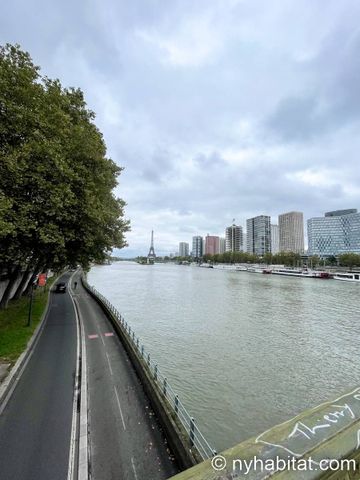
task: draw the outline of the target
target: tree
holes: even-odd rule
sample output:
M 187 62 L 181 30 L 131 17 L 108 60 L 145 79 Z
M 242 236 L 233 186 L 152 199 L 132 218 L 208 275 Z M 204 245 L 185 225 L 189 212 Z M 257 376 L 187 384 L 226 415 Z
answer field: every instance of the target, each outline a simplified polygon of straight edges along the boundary
M 351 271 L 354 266 L 360 266 L 360 256 L 359 254 L 351 253 L 346 253 L 339 256 L 339 261 L 340 265 L 349 267 Z
M 81 264 L 85 269 L 93 262 L 103 262 L 113 247 L 122 248 L 126 244 L 124 234 L 129 228 L 129 222 L 124 219 L 124 201 L 115 197 L 113 192 L 122 169 L 106 156 L 106 147 L 101 134 L 94 123 L 95 114 L 87 108 L 83 94 L 79 89 L 64 89 L 59 81 L 40 76 L 40 68 L 34 65 L 28 53 L 21 51 L 19 46 L 6 45 L 0 48 L 0 265 L 9 272 L 9 291 L 22 271 L 31 270 L 35 275 L 41 270 L 50 268 L 59 270 L 68 265 Z M 0 307 L 6 306 L 10 292 L 5 292 L 1 300 Z
M 308 265 L 312 268 L 318 267 L 320 264 L 321 259 L 320 258 L 318 255 L 313 255 L 308 258 Z

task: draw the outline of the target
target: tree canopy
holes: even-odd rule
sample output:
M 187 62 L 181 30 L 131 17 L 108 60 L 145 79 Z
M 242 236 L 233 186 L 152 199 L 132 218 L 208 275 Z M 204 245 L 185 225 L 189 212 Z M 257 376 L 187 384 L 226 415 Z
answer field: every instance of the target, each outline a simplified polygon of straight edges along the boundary
M 103 261 L 113 247 L 122 248 L 126 244 L 124 234 L 129 228 L 129 222 L 124 219 L 124 201 L 114 196 L 113 191 L 122 169 L 106 156 L 106 148 L 103 137 L 94 122 L 95 114 L 87 107 L 82 90 L 73 88 L 63 88 L 59 80 L 52 80 L 42 75 L 28 53 L 21 50 L 19 46 L 7 45 L 0 47 L 0 262 L 0 266 L 9 270 L 31 264 L 40 268 L 60 269 L 68 265 L 80 264 L 86 268 L 90 263 Z

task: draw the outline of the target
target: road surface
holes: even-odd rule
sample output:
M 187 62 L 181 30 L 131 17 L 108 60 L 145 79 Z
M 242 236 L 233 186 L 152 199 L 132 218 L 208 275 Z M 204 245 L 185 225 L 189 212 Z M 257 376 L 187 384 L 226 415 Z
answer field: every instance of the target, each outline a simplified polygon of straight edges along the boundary
M 68 293 L 52 293 L 46 323 L 33 353 L 10 399 L 0 417 L 0 480 L 63 480 L 67 478 L 68 469 L 73 409 L 74 381 L 76 366 L 77 330 L 73 304 Z M 61 277 L 61 281 L 68 281 L 70 275 L 66 274 Z
M 77 307 L 85 336 L 87 364 L 89 455 L 89 470 L 92 480 L 164 480 L 179 472 L 178 468 L 137 376 L 125 352 L 108 319 L 95 300 L 83 288 L 77 272 L 72 281 L 73 297 Z M 51 293 L 50 304 L 44 327 L 28 363 L 0 417 L 0 480 L 68 480 L 69 465 L 72 461 L 70 445 L 72 440 L 73 407 L 77 352 L 77 317 L 68 289 L 66 293 Z M 59 280 L 69 282 L 71 274 L 65 274 Z
M 92 478 L 99 480 L 121 479 L 126 480 L 160 480 L 169 478 L 179 471 L 175 461 L 171 454 L 148 400 L 127 356 L 111 324 L 97 302 L 84 290 L 77 275 L 74 279 L 77 283 L 77 287 L 74 291 L 74 296 L 78 306 L 85 331 L 88 373 L 88 383 L 91 465 Z

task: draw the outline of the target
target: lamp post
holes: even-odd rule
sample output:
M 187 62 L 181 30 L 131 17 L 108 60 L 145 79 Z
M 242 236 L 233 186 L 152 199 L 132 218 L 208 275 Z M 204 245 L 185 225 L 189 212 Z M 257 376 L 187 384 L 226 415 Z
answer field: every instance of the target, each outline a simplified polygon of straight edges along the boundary
M 30 299 L 28 315 L 28 319 L 27 326 L 29 327 L 31 324 L 32 309 L 33 303 L 33 299 L 34 283 L 32 283 L 30 293 Z

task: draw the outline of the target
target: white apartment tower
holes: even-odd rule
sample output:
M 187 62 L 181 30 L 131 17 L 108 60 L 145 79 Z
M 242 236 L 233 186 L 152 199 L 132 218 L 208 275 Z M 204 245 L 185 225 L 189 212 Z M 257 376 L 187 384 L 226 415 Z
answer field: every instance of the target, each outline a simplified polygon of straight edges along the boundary
M 180 242 L 179 245 L 179 256 L 181 257 L 185 257 L 189 256 L 189 244 L 186 242 Z
M 219 240 L 219 252 L 220 254 L 225 253 L 226 249 L 226 239 L 222 237 L 220 237 Z
M 234 252 L 238 252 L 243 251 L 243 231 L 242 227 L 234 224 L 226 228 L 225 234 L 225 238 L 226 246 L 225 244 L 226 251 Z
M 287 212 L 289 213 L 280 214 L 278 218 L 279 228 L 279 248 L 281 252 L 285 252 L 304 253 L 304 227 L 303 212 L 292 212 Z
M 275 254 L 279 253 L 279 226 L 274 224 L 271 224 L 271 253 Z

